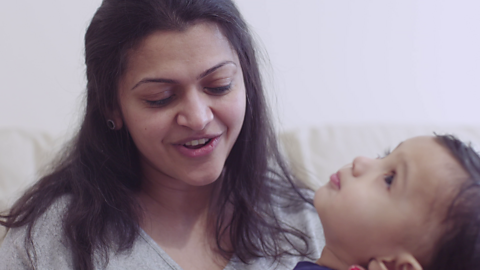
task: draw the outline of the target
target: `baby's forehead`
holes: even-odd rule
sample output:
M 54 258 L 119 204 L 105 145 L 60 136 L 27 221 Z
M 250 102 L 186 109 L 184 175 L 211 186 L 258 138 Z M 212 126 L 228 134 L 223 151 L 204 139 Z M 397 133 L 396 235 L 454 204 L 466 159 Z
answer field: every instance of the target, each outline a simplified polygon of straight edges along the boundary
M 411 166 L 418 170 L 427 172 L 427 173 L 443 175 L 449 171 L 457 173 L 464 171 L 460 163 L 455 158 L 450 151 L 439 142 L 436 137 L 430 136 L 419 136 L 407 140 L 401 143 L 397 147 L 399 153 L 405 160 Z
M 414 152 L 420 152 L 429 149 L 433 151 L 442 150 L 446 150 L 438 141 L 435 136 L 416 136 L 418 137 L 413 137 L 406 140 L 402 142 L 401 141 L 397 147 L 398 148 L 402 147 L 404 148 Z
M 447 148 L 442 145 L 435 137 L 429 136 L 417 137 L 407 140 L 398 147 L 400 158 L 405 160 L 407 169 L 406 180 L 409 184 L 409 191 L 412 199 L 418 203 L 422 202 L 429 208 L 442 209 L 448 207 L 454 195 L 468 177 L 468 175 L 459 162 L 454 157 Z

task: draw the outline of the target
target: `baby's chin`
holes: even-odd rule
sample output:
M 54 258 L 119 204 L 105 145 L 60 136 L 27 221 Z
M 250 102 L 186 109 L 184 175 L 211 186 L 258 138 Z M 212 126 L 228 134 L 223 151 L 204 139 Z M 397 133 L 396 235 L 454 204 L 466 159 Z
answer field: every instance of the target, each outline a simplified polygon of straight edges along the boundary
M 319 214 L 320 214 L 319 210 L 322 206 L 324 198 L 325 188 L 325 186 L 321 186 L 323 187 L 318 188 L 315 193 L 314 196 L 314 205 L 318 213 Z
M 345 249 L 344 245 L 335 245 L 335 243 L 332 243 L 327 240 L 327 244 L 322 252 L 321 258 L 316 262 L 323 265 L 327 265 L 331 268 L 336 269 L 346 269 L 353 265 L 358 265 L 362 266 L 366 269 L 369 261 L 373 256 L 362 254 L 355 253 L 355 250 Z

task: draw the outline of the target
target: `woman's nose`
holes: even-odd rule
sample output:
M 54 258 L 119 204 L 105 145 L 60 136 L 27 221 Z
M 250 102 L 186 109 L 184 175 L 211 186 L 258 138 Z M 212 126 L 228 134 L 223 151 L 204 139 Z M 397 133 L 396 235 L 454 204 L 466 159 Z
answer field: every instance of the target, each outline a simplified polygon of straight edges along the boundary
M 352 170 L 353 176 L 358 177 L 366 173 L 371 167 L 373 163 L 374 159 L 362 156 L 357 156 L 353 161 L 352 166 Z
M 193 130 L 198 131 L 203 130 L 213 119 L 213 113 L 211 109 L 208 101 L 208 97 L 204 97 L 202 92 L 199 92 L 194 90 L 186 93 L 181 102 L 180 109 L 177 116 L 177 122 L 179 125 L 187 127 Z

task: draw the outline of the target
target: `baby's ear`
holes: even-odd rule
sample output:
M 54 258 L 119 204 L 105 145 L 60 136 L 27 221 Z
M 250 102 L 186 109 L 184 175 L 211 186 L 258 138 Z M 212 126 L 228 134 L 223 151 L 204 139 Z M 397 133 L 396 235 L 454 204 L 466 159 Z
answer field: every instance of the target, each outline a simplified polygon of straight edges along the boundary
M 423 270 L 422 266 L 419 263 L 414 257 L 414 256 L 409 253 L 404 253 L 393 256 L 384 257 L 380 258 L 376 258 L 369 263 L 368 270 Z

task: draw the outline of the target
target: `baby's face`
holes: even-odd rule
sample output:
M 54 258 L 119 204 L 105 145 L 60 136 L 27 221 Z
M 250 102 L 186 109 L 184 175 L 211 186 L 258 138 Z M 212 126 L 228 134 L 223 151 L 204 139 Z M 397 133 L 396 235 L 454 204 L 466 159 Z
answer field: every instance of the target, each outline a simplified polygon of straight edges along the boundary
M 324 227 L 327 247 L 333 250 L 345 261 L 354 264 L 366 264 L 370 258 L 390 255 L 395 252 L 408 250 L 422 263 L 428 260 L 433 246 L 441 233 L 441 221 L 459 183 L 455 179 L 464 176 L 459 164 L 433 137 L 416 137 L 402 143 L 390 154 L 384 158 L 374 159 L 363 157 L 356 157 L 352 163 L 343 167 L 330 178 L 330 182 L 316 192 L 314 203 Z

